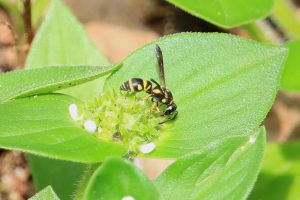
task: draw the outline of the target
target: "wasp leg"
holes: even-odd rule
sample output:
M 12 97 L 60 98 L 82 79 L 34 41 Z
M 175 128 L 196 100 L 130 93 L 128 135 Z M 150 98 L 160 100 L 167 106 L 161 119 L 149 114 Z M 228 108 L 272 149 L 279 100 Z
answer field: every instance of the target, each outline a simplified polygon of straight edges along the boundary
M 159 108 L 161 105 L 160 106 L 158 102 L 156 102 L 156 109 L 158 113 L 161 112 Z
M 156 101 L 155 103 L 154 101 L 150 109 L 150 113 L 153 111 L 156 105 Z
M 177 117 L 178 113 L 178 111 L 176 111 L 173 115 L 173 116 L 164 121 L 159 123 L 159 124 L 163 124 L 169 121 L 173 120 Z M 164 116 L 164 115 L 163 114 L 163 116 Z
M 145 100 L 145 101 L 153 95 L 151 94 L 149 94 L 142 99 Z

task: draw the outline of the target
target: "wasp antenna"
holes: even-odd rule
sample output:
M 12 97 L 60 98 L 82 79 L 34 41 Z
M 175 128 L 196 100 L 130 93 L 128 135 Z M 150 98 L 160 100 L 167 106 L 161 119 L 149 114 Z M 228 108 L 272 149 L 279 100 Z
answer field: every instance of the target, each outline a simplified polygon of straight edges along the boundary
M 161 49 L 159 45 L 157 44 L 155 44 L 155 51 L 157 54 L 161 53 Z
M 150 80 L 157 85 L 160 86 L 160 84 L 158 82 L 151 78 Z

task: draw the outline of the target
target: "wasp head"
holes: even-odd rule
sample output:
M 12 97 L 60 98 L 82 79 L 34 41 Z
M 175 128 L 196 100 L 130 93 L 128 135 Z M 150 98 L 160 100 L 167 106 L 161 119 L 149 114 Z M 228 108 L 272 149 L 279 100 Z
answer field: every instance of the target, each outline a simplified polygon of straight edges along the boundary
M 169 115 L 176 111 L 177 107 L 177 106 L 174 102 L 171 104 L 169 104 L 165 110 L 163 115 Z

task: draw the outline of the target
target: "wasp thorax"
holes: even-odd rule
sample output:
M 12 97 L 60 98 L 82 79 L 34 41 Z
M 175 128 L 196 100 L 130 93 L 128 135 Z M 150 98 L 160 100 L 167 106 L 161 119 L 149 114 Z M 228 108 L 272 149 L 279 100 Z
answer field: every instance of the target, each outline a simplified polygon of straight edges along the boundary
M 133 94 L 128 94 L 124 95 L 114 91 L 105 93 L 96 98 L 92 101 L 86 103 L 82 106 L 78 108 L 78 116 L 75 120 L 89 133 L 100 139 L 108 141 L 122 144 L 134 155 L 139 152 L 144 153 L 149 153 L 155 150 L 155 139 L 159 138 L 162 126 L 159 124 L 163 118 L 158 113 L 150 112 L 151 104 Z M 74 112 L 72 112 L 70 117 L 74 118 Z

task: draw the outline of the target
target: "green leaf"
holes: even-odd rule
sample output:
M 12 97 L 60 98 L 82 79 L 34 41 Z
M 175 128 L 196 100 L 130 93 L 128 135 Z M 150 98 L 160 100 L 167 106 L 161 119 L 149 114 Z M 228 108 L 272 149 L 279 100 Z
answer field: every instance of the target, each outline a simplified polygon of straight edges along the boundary
M 95 200 L 93 199 L 104 200 L 108 199 L 111 200 L 120 200 L 126 196 L 130 196 L 137 200 L 141 199 L 146 200 L 155 200 L 160 199 L 157 190 L 149 179 L 129 161 L 119 158 L 109 158 L 95 171 L 90 180 L 86 189 L 85 196 L 85 200 Z
M 30 164 L 34 183 L 36 191 L 40 191 L 48 185 L 51 185 L 56 194 L 60 197 L 61 200 L 71 200 L 73 194 L 79 183 L 80 178 L 82 177 L 84 172 L 86 168 L 86 165 L 79 163 L 74 164 L 73 162 L 69 162 L 60 160 L 55 160 L 43 157 L 31 155 L 27 157 Z M 57 177 L 58 173 L 62 176 Z
M 52 189 L 51 186 L 49 186 L 47 187 L 41 191 L 31 198 L 28 200 L 59 200 L 59 199 Z
M 0 75 L 0 102 L 9 100 L 18 97 L 30 96 L 35 94 L 46 93 L 64 88 L 70 87 L 79 84 L 92 80 L 109 73 L 116 68 L 112 67 L 86 66 L 61 66 L 59 67 L 46 67 L 37 69 L 27 70 L 23 70 L 6 73 Z
M 265 141 L 265 130 L 262 128 L 249 137 L 237 137 L 229 138 L 213 143 L 198 151 L 194 152 L 179 159 L 169 167 L 159 176 L 155 182 L 164 199 L 198 200 L 211 199 L 246 199 L 255 181 L 259 171 L 260 164 L 262 160 Z
M 245 24 L 249 23 L 258 19 L 266 17 L 270 12 L 273 6 L 274 0 L 234 0 L 236 1 L 228 0 L 213 0 L 215 1 L 207 0 L 168 0 L 169 2 L 174 4 L 180 8 L 186 11 L 195 16 L 203 19 L 209 22 L 224 28 L 231 28 Z
M 154 157 L 176 157 L 201 148 L 210 143 L 225 137 L 244 135 L 248 135 L 250 131 L 259 127 L 270 108 L 277 92 L 282 65 L 287 53 L 285 48 L 269 46 L 246 40 L 225 34 L 182 33 L 170 36 L 161 39 L 136 51 L 122 62 L 122 67 L 108 78 L 105 88 L 108 90 L 112 88 L 118 89 L 123 82 L 133 77 L 139 77 L 149 80 L 153 78 L 157 80 L 156 68 L 157 62 L 153 51 L 155 42 L 160 45 L 164 55 L 165 69 L 167 87 L 172 91 L 178 110 L 178 116 L 173 122 L 164 124 L 164 130 L 158 141 L 154 141 L 157 147 L 155 151 L 148 155 Z
M 266 148 L 262 169 L 258 177 L 258 179 L 251 194 L 249 199 L 252 200 L 262 199 L 267 200 L 292 200 L 299 199 L 300 195 L 299 184 L 300 186 L 300 141 L 292 141 L 284 144 L 271 143 L 267 143 Z
M 284 68 L 283 75 L 281 81 L 281 88 L 285 90 L 292 91 L 300 91 L 300 59 L 299 55 L 300 49 L 300 40 L 296 40 L 294 41 L 289 42 L 285 45 L 289 48 L 289 52 L 287 60 Z
M 19 150 L 48 157 L 81 162 L 98 162 L 102 161 L 104 157 L 111 155 L 123 155 L 125 150 L 119 145 L 108 143 L 98 140 L 83 129 L 73 120 L 71 118 L 68 108 L 70 104 L 74 103 L 79 104 L 79 101 L 66 95 L 53 94 L 51 95 L 46 95 L 23 98 L 0 104 L 0 148 Z
M 50 6 L 48 13 L 37 34 L 33 42 L 28 56 L 26 62 L 26 68 L 37 68 L 45 66 L 54 66 L 66 64 L 67 65 L 98 65 L 102 66 L 107 65 L 107 61 L 99 52 L 99 51 L 87 36 L 84 30 L 80 24 L 60 0 L 52 0 Z M 97 79 L 97 80 L 76 87 L 76 89 L 67 90 L 64 92 L 80 98 L 91 98 L 98 95 L 103 85 L 103 79 Z

